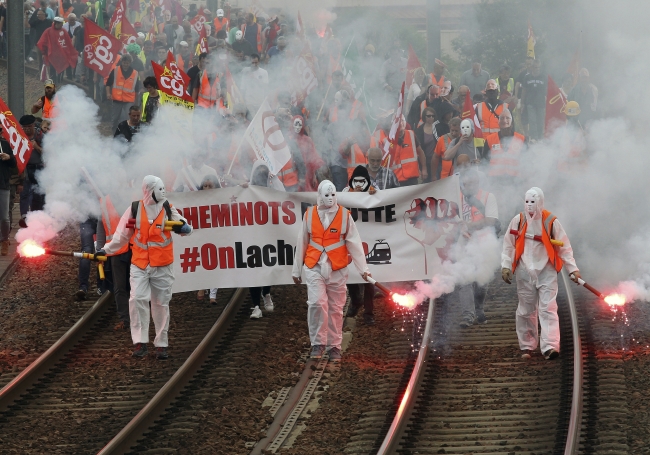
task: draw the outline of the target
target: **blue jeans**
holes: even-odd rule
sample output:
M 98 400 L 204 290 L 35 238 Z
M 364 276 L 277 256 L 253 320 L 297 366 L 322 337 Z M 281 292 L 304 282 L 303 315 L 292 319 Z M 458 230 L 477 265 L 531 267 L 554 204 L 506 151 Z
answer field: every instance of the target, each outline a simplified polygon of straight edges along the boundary
M 526 104 L 526 110 L 528 114 L 529 136 L 532 139 L 539 140 L 543 138 L 544 134 L 545 109 L 545 105 L 536 105 Z
M 90 253 L 94 253 L 94 235 L 96 234 L 97 220 L 92 218 L 80 223 L 80 235 L 82 252 Z M 87 259 L 81 259 L 79 266 L 79 284 L 80 288 L 87 292 L 90 272 L 90 268 L 91 261 Z

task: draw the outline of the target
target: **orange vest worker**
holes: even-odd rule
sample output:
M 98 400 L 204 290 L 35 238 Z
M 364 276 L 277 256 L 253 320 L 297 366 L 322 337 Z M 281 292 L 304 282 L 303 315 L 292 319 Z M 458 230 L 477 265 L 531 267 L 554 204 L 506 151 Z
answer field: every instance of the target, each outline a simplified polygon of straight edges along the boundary
M 519 176 L 520 154 L 524 146 L 524 136 L 515 132 L 513 137 L 510 142 L 507 150 L 503 150 L 498 133 L 493 133 L 487 136 L 486 138 L 490 151 L 491 156 L 489 166 L 489 176 L 510 176 L 515 177 Z
M 444 134 L 438 141 L 434 150 L 434 154 L 440 157 L 441 161 L 440 179 L 446 178 L 453 174 L 453 160 L 443 160 L 442 158 L 444 154 L 452 140 L 451 136 L 448 134 Z
M 317 210 L 313 207 L 308 207 L 305 217 L 310 240 L 306 250 L 304 264 L 311 269 L 317 264 L 322 254 L 325 253 L 331 262 L 333 271 L 339 270 L 346 267 L 349 263 L 348 256 L 348 252 L 345 242 L 347 230 L 349 211 L 345 208 L 340 206 L 330 225 L 326 228 L 323 227 Z
M 262 32 L 261 25 L 256 23 L 255 22 L 252 26 L 257 28 L 257 35 L 256 39 L 257 45 L 257 50 L 258 54 L 262 54 Z M 241 27 L 241 31 L 245 37 L 245 32 L 247 25 L 245 22 Z
M 277 176 L 285 187 L 291 187 L 297 185 L 299 182 L 298 173 L 296 168 L 292 157 L 289 160 L 281 170 Z
M 415 137 L 412 130 L 406 130 L 404 136 L 402 145 L 396 145 L 390 152 L 391 158 L 390 169 L 394 171 L 399 181 L 402 182 L 412 178 L 416 178 L 420 176 L 417 153 Z
M 229 30 L 229 20 L 226 18 L 222 18 L 216 17 L 213 22 L 214 26 L 214 34 L 216 35 L 217 32 L 223 29 L 224 31 L 228 32 Z
M 48 119 L 52 119 L 56 117 L 57 113 L 58 110 L 56 106 L 57 104 L 54 100 L 50 101 L 50 99 L 46 97 L 44 97 L 44 102 L 42 110 L 43 110 L 43 118 Z
M 207 108 L 213 107 L 217 102 L 220 97 L 220 80 L 218 76 L 216 76 L 211 86 L 208 77 L 207 71 L 204 71 L 201 80 L 198 96 L 198 104 L 200 107 Z
M 489 109 L 486 102 L 480 102 L 476 108 L 482 131 L 484 134 L 495 133 L 500 131 L 498 123 L 498 118 L 501 114 L 504 108 L 504 104 L 499 104 L 493 112 Z
M 134 103 L 136 98 L 135 88 L 138 72 L 133 69 L 129 77 L 124 79 L 121 66 L 117 66 L 114 71 L 114 79 L 111 96 L 113 101 L 127 102 Z
M 560 248 L 551 243 L 553 222 L 557 219 L 550 211 L 542 210 L 542 225 L 543 227 L 541 236 L 534 236 L 532 240 L 541 241 L 544 245 L 550 262 L 558 273 L 559 273 L 563 266 L 563 262 L 559 255 L 557 248 Z M 516 235 L 515 246 L 515 255 L 512 266 L 513 274 L 523 254 L 525 246 L 527 223 L 525 214 L 522 212 L 520 215 L 518 231 L 510 230 L 510 234 Z
M 148 265 L 152 267 L 160 267 L 172 264 L 174 260 L 172 236 L 172 231 L 164 231 L 164 223 L 168 220 L 164 207 L 160 212 L 152 224 L 150 225 L 147 216 L 144 203 L 141 199 L 136 219 L 134 233 L 131 239 L 132 249 L 132 263 L 141 269 L 145 269 Z

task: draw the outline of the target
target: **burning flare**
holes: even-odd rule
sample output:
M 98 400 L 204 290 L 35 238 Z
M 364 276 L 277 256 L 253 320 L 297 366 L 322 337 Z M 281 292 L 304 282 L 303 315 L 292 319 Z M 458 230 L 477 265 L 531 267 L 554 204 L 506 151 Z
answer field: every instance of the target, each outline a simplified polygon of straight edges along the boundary
M 416 299 L 413 295 L 409 294 L 404 295 L 400 294 L 392 293 L 392 300 L 399 305 L 404 307 L 410 310 L 414 308 L 417 304 Z
M 33 240 L 29 239 L 24 241 L 19 245 L 18 250 L 20 256 L 29 258 L 34 257 L 40 256 L 45 254 L 45 249 Z
M 623 294 L 610 294 L 605 297 L 604 300 L 608 305 L 613 306 L 623 306 L 626 302 L 626 296 Z

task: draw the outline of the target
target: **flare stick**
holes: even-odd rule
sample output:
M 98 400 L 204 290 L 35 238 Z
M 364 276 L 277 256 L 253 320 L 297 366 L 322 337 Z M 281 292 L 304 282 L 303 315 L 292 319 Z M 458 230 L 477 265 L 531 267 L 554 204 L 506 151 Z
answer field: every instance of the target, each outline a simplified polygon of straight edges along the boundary
M 105 279 L 104 266 L 103 262 L 108 260 L 108 256 L 102 256 L 94 257 L 93 253 L 78 252 L 66 251 L 61 251 L 45 249 L 45 254 L 51 255 L 62 256 L 69 256 L 82 259 L 86 259 L 98 262 L 98 270 L 101 281 Z
M 393 293 L 388 288 L 383 285 L 379 283 L 374 279 L 368 275 L 367 280 L 368 282 L 374 285 L 383 293 L 388 297 L 392 297 Z
M 581 278 L 578 279 L 578 284 L 581 285 L 594 294 L 600 298 L 603 299 L 605 298 L 605 295 L 591 286 L 587 283 Z
M 184 222 L 180 221 L 165 221 L 165 224 L 164 231 L 172 231 L 174 225 L 175 226 L 182 226 Z M 135 220 L 134 218 L 130 218 L 127 222 L 126 224 L 126 228 L 134 228 L 135 226 Z M 149 219 L 149 223 L 153 223 L 153 221 Z

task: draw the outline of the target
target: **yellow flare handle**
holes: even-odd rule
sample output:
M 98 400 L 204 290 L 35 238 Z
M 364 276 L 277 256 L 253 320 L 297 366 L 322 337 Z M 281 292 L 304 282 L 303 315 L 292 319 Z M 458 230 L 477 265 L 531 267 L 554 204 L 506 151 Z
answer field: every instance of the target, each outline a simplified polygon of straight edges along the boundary
M 101 280 L 105 280 L 104 266 L 105 265 L 101 262 L 98 263 L 98 268 L 99 276 Z
M 180 221 L 165 221 L 165 224 L 164 231 L 171 231 L 173 230 L 173 226 L 182 226 L 184 222 Z
M 99 261 L 104 262 L 108 260 L 108 256 L 102 256 L 94 257 L 94 253 L 76 252 L 75 252 L 71 254 L 75 257 L 91 260 Z
M 550 239 L 551 244 L 555 246 L 558 246 L 563 247 L 564 245 L 564 243 L 563 242 L 558 240 Z

